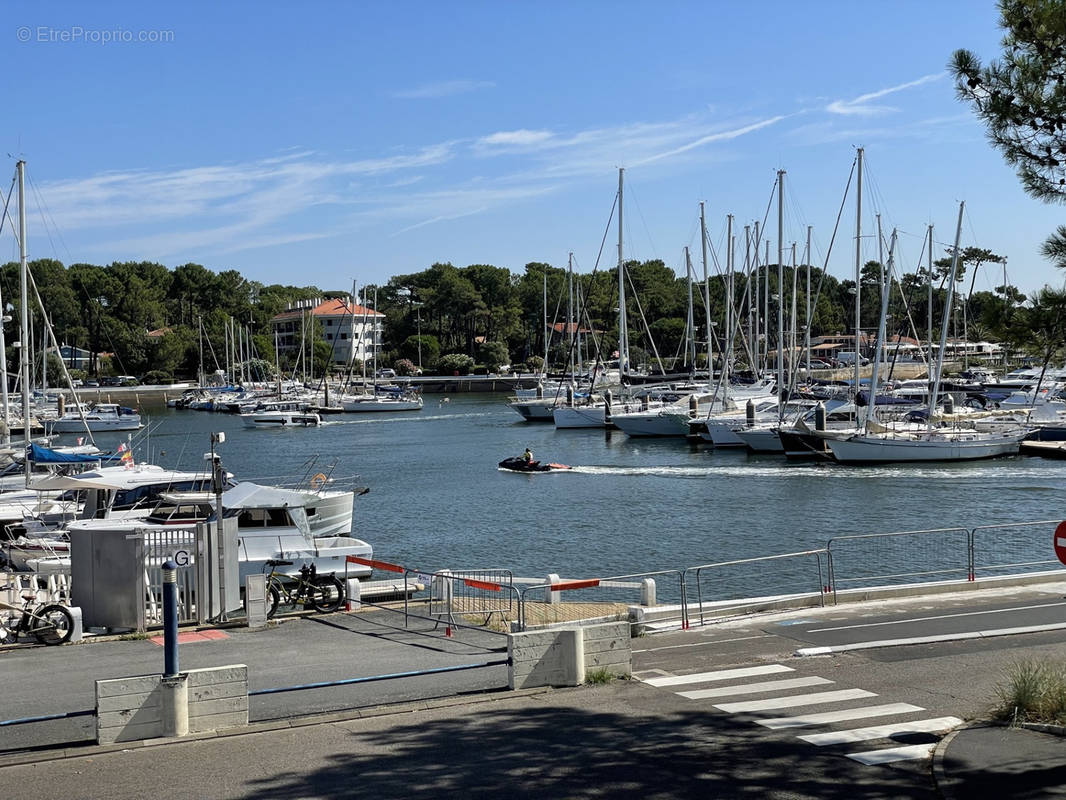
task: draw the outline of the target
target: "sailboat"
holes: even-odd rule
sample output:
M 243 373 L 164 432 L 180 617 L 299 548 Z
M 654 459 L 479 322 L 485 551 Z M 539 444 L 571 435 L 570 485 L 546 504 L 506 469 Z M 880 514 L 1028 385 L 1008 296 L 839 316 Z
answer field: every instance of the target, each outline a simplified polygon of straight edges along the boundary
M 974 460 L 1018 453 L 1022 439 L 1027 435 L 1029 429 L 1021 428 L 1006 431 L 982 432 L 971 428 L 946 430 L 934 427 L 934 410 L 940 387 L 948 324 L 947 315 L 952 305 L 956 273 L 959 259 L 961 230 L 965 203 L 960 203 L 959 214 L 941 333 L 940 348 L 935 369 L 933 389 L 929 397 L 928 425 L 925 431 L 896 431 L 878 426 L 872 418 L 877 404 L 869 405 L 865 431 L 845 438 L 830 438 L 826 441 L 837 461 L 852 464 L 928 461 L 953 461 Z M 876 399 L 879 355 L 884 338 L 887 291 L 885 291 L 878 337 L 878 357 L 875 361 L 870 396 Z
M 378 387 L 377 353 L 378 348 L 375 336 L 372 340 L 373 354 L 373 391 L 355 395 L 345 395 L 340 398 L 339 405 L 346 412 L 364 413 L 369 412 L 387 412 L 420 410 L 424 407 L 422 397 L 417 393 L 394 386 Z M 353 307 L 355 302 L 355 293 L 353 284 Z M 364 359 L 364 387 L 365 385 L 365 357 Z M 366 330 L 365 313 L 363 329 Z M 375 308 L 376 306 L 376 290 L 375 292 Z M 375 321 L 375 331 L 377 326 Z
M 553 418 L 557 429 L 572 428 L 604 428 L 610 424 L 610 395 L 598 395 L 590 392 L 584 403 L 580 403 L 574 395 L 568 392 L 568 404 L 556 406 L 553 410 Z M 623 254 L 623 200 L 624 168 L 620 168 L 618 190 L 618 246 L 619 336 L 618 359 L 620 380 L 629 372 L 629 358 L 628 335 L 626 315 L 625 272 Z

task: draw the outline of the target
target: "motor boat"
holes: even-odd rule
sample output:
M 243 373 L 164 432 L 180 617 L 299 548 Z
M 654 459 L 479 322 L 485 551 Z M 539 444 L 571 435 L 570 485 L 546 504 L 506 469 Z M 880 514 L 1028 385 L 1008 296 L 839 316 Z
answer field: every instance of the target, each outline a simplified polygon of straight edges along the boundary
M 528 473 L 538 473 L 571 470 L 572 466 L 556 463 L 542 463 L 539 461 L 528 461 L 521 457 L 510 457 L 498 463 L 498 469 L 506 471 Z
M 74 410 L 66 413 L 48 424 L 52 433 L 74 433 L 86 430 L 94 432 L 127 431 L 138 430 L 142 425 L 140 415 L 136 410 L 111 403 L 97 403 L 86 411 Z

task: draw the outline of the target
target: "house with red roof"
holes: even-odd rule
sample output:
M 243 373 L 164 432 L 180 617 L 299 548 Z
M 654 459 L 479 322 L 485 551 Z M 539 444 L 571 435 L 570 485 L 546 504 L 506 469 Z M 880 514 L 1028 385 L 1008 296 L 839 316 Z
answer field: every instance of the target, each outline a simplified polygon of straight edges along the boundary
M 340 298 L 326 299 L 318 298 L 290 303 L 285 310 L 271 319 L 271 324 L 280 352 L 296 352 L 302 346 L 306 347 L 316 322 L 320 323 L 326 341 L 332 348 L 331 363 L 347 365 L 354 359 L 371 360 L 382 345 L 385 315 L 357 303 L 350 294 Z

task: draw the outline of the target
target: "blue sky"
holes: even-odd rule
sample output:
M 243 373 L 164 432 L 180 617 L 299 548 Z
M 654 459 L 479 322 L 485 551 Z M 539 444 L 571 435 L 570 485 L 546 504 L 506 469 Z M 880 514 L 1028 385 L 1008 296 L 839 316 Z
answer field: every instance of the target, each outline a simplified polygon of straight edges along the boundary
M 626 167 L 626 258 L 660 258 L 676 269 L 688 244 L 698 260 L 698 203 L 705 200 L 712 243 L 721 253 L 728 212 L 739 228 L 765 215 L 777 169 L 786 169 L 786 247 L 814 225 L 815 263 L 823 262 L 857 145 L 865 147 L 868 164 L 864 227 L 880 212 L 885 229 L 900 228 L 900 267 L 914 270 L 927 223 L 936 225 L 938 256 L 953 239 L 958 200 L 968 202 L 962 240 L 1008 256 L 1009 279 L 1027 291 L 1065 277 L 1040 258 L 1037 247 L 1063 218 L 1063 209 L 1027 198 L 967 107 L 957 102 L 944 67 L 955 47 L 969 47 L 986 59 L 998 55 L 1000 35 L 994 2 L 682 2 L 427 2 L 244 2 L 168 4 L 7 2 L 0 34 L 6 61 L 0 145 L 13 175 L 16 154 L 28 161 L 31 256 L 75 261 L 154 260 L 173 266 L 193 260 L 215 270 L 236 268 L 252 280 L 340 289 L 422 270 L 436 262 L 495 264 L 519 272 L 531 260 L 564 266 L 571 250 L 579 271 L 591 272 L 610 214 L 620 165 Z M 854 274 L 853 207 L 850 200 L 828 268 L 840 278 Z M 0 237 L 0 258 L 18 253 L 9 230 Z M 978 290 L 1000 283 L 997 274 L 978 277 Z M 876 257 L 876 241 L 864 239 L 865 257 Z M 101 41 L 144 37 L 169 41 Z M 776 254 L 776 210 L 770 216 Z

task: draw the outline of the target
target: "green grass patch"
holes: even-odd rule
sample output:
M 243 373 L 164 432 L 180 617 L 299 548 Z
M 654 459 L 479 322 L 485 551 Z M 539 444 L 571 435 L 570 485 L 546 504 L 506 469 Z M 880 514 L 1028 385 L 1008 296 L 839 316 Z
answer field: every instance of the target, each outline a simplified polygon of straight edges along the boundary
M 997 686 L 996 691 L 999 702 L 994 711 L 995 718 L 1014 724 L 1021 722 L 1035 722 L 1049 724 L 1066 724 L 1066 663 L 1029 660 L 1023 660 L 1011 666 L 1007 671 L 1005 680 Z
M 618 679 L 628 679 L 629 675 L 619 675 L 605 668 L 591 670 L 586 672 L 584 684 L 591 685 L 606 684 Z

